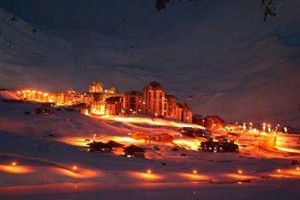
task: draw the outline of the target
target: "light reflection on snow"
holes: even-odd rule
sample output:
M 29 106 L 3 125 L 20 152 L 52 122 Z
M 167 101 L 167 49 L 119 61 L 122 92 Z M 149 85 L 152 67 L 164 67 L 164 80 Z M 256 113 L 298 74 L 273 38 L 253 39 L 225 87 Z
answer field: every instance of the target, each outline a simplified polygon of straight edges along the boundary
M 176 127 L 178 128 L 183 127 L 189 127 L 201 129 L 205 129 L 205 128 L 199 125 L 194 124 L 190 124 L 179 122 L 172 121 L 164 119 L 158 118 L 140 117 L 117 116 L 109 115 L 98 116 L 94 115 L 88 115 L 88 116 L 105 120 L 110 120 L 114 121 L 130 123 L 141 124 L 145 124 L 157 126 Z
M 20 174 L 25 174 L 32 173 L 34 172 L 33 168 L 27 166 L 17 165 L 0 165 L 0 171 L 7 172 L 5 173 Z
M 174 143 L 179 146 L 179 147 L 184 148 L 188 150 L 192 150 L 197 151 L 200 145 L 200 141 L 192 139 L 176 139 L 172 141 L 174 142 L 172 143 Z
M 145 141 L 143 140 L 136 140 L 130 137 L 125 136 L 121 137 L 123 136 L 116 136 L 112 138 L 112 140 L 122 143 L 145 143 Z
M 299 179 L 300 177 L 300 172 L 297 167 L 296 168 L 280 169 L 275 170 L 267 175 L 271 176 L 269 177 L 278 178 L 283 178 L 292 179 L 296 178 Z
M 94 178 L 100 176 L 100 174 L 99 172 L 95 170 L 87 169 L 80 167 L 80 168 L 76 166 L 76 170 L 74 170 L 74 165 L 73 167 L 69 169 L 57 168 L 55 171 L 60 174 L 73 178 L 83 179 L 88 178 Z
M 178 175 L 184 178 L 188 179 L 192 181 L 206 181 L 210 180 L 210 177 L 205 175 L 192 173 L 178 173 Z
M 163 178 L 162 176 L 154 173 L 153 172 L 149 173 L 148 172 L 148 171 L 144 172 L 130 172 L 129 175 L 135 178 L 146 180 L 159 180 Z
M 225 176 L 231 178 L 238 180 L 248 180 L 256 178 L 255 176 L 243 174 L 235 173 L 226 173 Z
M 87 138 L 81 137 L 62 137 L 64 138 L 59 138 L 58 141 L 74 146 L 83 147 L 88 147 L 88 143 L 92 142 L 92 140 Z

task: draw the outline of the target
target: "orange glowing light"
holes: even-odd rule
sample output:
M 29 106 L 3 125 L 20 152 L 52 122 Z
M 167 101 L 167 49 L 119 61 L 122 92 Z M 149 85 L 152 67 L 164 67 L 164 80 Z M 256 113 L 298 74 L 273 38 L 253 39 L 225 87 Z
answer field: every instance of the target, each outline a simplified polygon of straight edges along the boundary
M 193 170 L 193 174 L 197 174 L 199 172 L 197 170 Z
M 246 180 L 253 179 L 256 177 L 254 176 L 248 175 L 237 173 L 233 174 L 233 173 L 229 174 L 225 174 L 226 177 L 232 178 L 238 180 Z
M 63 138 L 59 138 L 58 141 L 74 146 L 83 147 L 88 147 L 87 143 L 88 144 L 91 141 L 90 138 L 80 137 L 61 137 Z
M 151 173 L 148 173 L 148 169 L 147 171 L 143 173 L 141 172 L 130 172 L 129 175 L 139 179 L 141 179 L 149 181 L 153 181 L 158 180 L 164 178 L 160 175 Z
M 144 141 L 142 140 L 136 140 L 130 137 L 125 137 L 127 136 L 122 137 L 120 136 L 116 136 L 112 138 L 112 140 L 117 141 L 123 143 L 144 143 Z
M 243 173 L 242 170 L 238 170 L 238 174 L 242 174 Z
M 300 172 L 294 169 L 287 169 L 281 170 L 283 169 L 278 169 L 277 168 L 276 173 L 272 173 L 268 174 L 272 177 L 279 178 L 289 178 L 287 179 L 294 178 L 299 178 L 300 176 Z
M 278 142 L 276 144 L 276 149 L 284 152 L 293 153 L 298 153 L 299 155 L 300 151 L 300 150 L 295 148 L 284 147 L 285 144 L 280 144 L 282 143 Z
M 16 166 L 17 164 L 17 162 L 12 162 L 11 164 L 12 166 Z
M 156 118 L 141 117 L 115 116 L 109 115 L 106 115 L 102 116 L 92 116 L 95 118 L 100 118 L 104 120 L 109 120 L 123 122 L 128 123 L 145 124 L 157 126 L 177 127 L 179 128 L 182 127 L 188 127 L 201 129 L 205 129 L 205 128 L 199 125 L 172 121 L 164 119 Z
M 204 181 L 209 180 L 212 178 L 210 177 L 205 175 L 201 175 L 197 172 L 198 173 L 194 173 L 194 170 L 193 173 L 178 173 L 177 175 L 186 179 L 188 179 L 192 181 Z
M 151 174 L 152 172 L 149 168 L 147 171 L 148 174 Z
M 17 164 L 15 165 L 14 166 L 12 162 L 10 165 L 0 165 L 0 171 L 2 171 L 6 173 L 17 174 L 24 174 L 33 173 L 34 171 L 31 167 L 25 166 L 18 166 Z
M 73 171 L 75 171 L 79 168 L 75 165 L 73 165 L 72 168 Z
M 71 170 L 61 168 L 57 168 L 56 171 L 56 172 L 65 176 L 67 176 L 73 178 L 79 179 L 92 178 L 97 177 L 101 174 L 99 172 L 94 170 L 90 169 L 81 168 L 80 170 L 75 170 L 73 169 L 74 165 L 71 169 Z
M 300 171 L 300 167 L 296 167 L 296 170 L 299 171 Z
M 174 139 L 173 142 L 174 143 L 180 147 L 183 148 L 190 150 L 192 150 L 197 151 L 200 145 L 200 141 L 192 139 Z

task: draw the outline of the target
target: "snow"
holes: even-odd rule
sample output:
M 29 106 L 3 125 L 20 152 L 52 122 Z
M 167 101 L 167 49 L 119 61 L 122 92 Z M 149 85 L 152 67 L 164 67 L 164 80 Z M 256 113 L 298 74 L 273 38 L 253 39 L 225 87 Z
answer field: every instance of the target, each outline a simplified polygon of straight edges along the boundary
M 89 199 L 102 197 L 112 199 L 124 198 L 129 199 L 182 199 L 197 199 L 201 198 L 216 199 L 224 198 L 241 199 L 294 199 L 299 197 L 300 171 L 296 169 L 297 165 L 291 165 L 291 161 L 300 159 L 300 153 L 289 153 L 273 149 L 257 150 L 255 135 L 244 134 L 240 141 L 246 143 L 249 147 L 242 148 L 239 154 L 232 153 L 216 154 L 204 153 L 182 149 L 176 152 L 170 149 L 175 145 L 171 143 L 146 143 L 139 141 L 135 144 L 145 147 L 148 155 L 151 159 L 135 159 L 122 157 L 111 154 L 85 152 L 82 147 L 74 145 L 68 138 L 80 139 L 83 144 L 86 138 L 92 138 L 96 133 L 96 140 L 106 140 L 128 137 L 128 132 L 136 131 L 137 125 L 129 122 L 121 122 L 104 119 L 99 119 L 83 115 L 78 112 L 60 111 L 55 111 L 55 115 L 24 115 L 24 111 L 32 111 L 39 105 L 31 103 L 8 103 L 0 102 L 0 195 L 1 199 L 37 199 L 41 198 L 50 199 L 54 198 L 73 199 Z M 178 128 L 167 126 L 162 127 L 138 124 L 140 130 L 156 133 L 164 132 L 175 134 Z M 292 135 L 281 134 L 279 139 L 288 141 L 290 148 L 300 149 L 299 138 Z M 54 131 L 58 133 L 57 139 L 47 135 Z M 188 143 L 195 140 L 184 137 L 180 139 Z M 16 166 L 10 165 L 13 161 L 17 162 Z M 237 173 L 238 169 L 242 169 L 242 174 Z M 154 150 L 154 146 L 158 146 L 160 150 Z M 147 169 L 151 169 L 152 173 L 147 173 Z M 131 144 L 120 140 L 125 145 Z M 72 169 L 75 164 L 78 170 Z M 180 156 L 183 152 L 187 156 Z M 196 169 L 198 174 L 192 173 Z M 280 173 L 275 170 L 281 169 Z
M 3 90 L 5 91 L 0 91 L 0 98 L 7 100 L 21 100 L 21 98 L 9 91 L 7 91 Z
M 194 2 L 182 2 L 158 13 L 153 7 L 153 1 L 109 0 L 72 1 L 66 0 L 56 1 L 21 0 L 13 2 L 13 6 L 7 1 L 0 1 L 0 88 L 16 89 L 33 88 L 45 91 L 59 91 L 69 89 L 85 91 L 92 79 L 103 81 L 106 87 L 116 86 L 122 91 L 131 89 L 140 90 L 150 81 L 156 80 L 162 83 L 168 92 L 188 101 L 197 114 L 217 114 L 229 121 L 245 121 L 275 123 L 299 127 L 300 74 L 299 62 L 300 4 L 298 0 L 276 1 L 278 15 L 264 22 L 260 1 L 248 0 L 239 1 L 225 0 L 209 0 Z M 277 148 L 261 147 L 259 141 L 264 137 L 253 134 L 242 134 L 238 142 L 242 145 L 239 153 L 210 154 L 189 150 L 196 148 L 200 141 L 184 137 L 173 143 L 146 143 L 129 138 L 128 133 L 139 130 L 154 134 L 165 133 L 177 136 L 179 128 L 170 121 L 164 120 L 167 125 L 159 126 L 86 116 L 77 112 L 55 111 L 56 115 L 23 114 L 38 108 L 36 103 L 10 103 L 0 102 L 0 199 L 182 199 L 300 199 L 300 174 L 295 165 L 291 165 L 292 161 L 300 161 L 300 144 L 298 135 L 277 134 Z M 95 134 L 98 141 L 116 140 L 126 145 L 134 143 L 145 148 L 148 159 L 133 159 L 107 154 L 85 152 L 83 147 Z M 17 99 L 6 91 L 0 91 L 1 99 Z M 181 148 L 177 151 L 171 151 L 176 142 Z M 51 132 L 57 132 L 58 137 L 48 137 Z M 71 168 L 75 165 L 79 168 L 75 171 Z M 17 162 L 17 166 L 11 166 L 13 161 Z M 193 170 L 197 170 L 199 174 L 193 174 Z M 147 174 L 149 168 L 153 173 Z M 238 174 L 240 168 L 244 173 Z

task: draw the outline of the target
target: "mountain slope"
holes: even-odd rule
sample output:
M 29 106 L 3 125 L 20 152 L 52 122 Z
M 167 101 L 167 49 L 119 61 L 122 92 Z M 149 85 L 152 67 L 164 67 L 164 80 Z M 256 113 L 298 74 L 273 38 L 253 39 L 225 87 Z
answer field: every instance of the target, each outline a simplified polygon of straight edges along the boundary
M 44 1 L 31 0 L 27 1 L 14 1 L 12 10 L 9 3 L 2 3 L 0 31 L 1 61 L 1 78 L 0 85 L 4 87 L 18 87 L 31 86 L 43 89 L 59 90 L 69 88 L 85 90 L 88 83 L 93 79 L 102 80 L 107 86 L 116 85 L 120 90 L 139 89 L 149 81 L 156 80 L 162 82 L 168 92 L 188 101 L 196 112 L 204 114 L 219 114 L 229 120 L 268 120 L 272 122 L 282 122 L 299 127 L 300 111 L 299 105 L 300 99 L 300 71 L 299 67 L 300 51 L 300 2 L 295 0 L 277 1 L 277 17 L 263 21 L 263 11 L 259 1 L 248 0 L 244 1 L 221 1 L 209 0 L 198 2 L 182 2 L 160 12 L 155 11 L 152 1 L 106 0 L 100 1 L 92 0 L 88 2 L 71 0 L 63 0 L 54 4 L 50 1 Z M 11 21 L 12 14 L 6 12 L 14 12 L 20 21 Z M 36 29 L 37 33 L 32 33 L 32 29 Z

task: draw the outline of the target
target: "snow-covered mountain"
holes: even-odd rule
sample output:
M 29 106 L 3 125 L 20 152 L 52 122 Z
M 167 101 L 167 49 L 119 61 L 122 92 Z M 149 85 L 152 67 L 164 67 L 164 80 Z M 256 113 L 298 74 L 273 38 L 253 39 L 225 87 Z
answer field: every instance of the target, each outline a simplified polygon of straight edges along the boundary
M 121 91 L 129 89 L 140 89 L 148 82 L 154 80 L 160 81 L 168 92 L 188 101 L 192 106 L 195 112 L 203 114 L 218 114 L 229 120 L 266 120 L 285 123 L 300 127 L 300 109 L 300 2 L 296 0 L 275 1 L 277 16 L 263 21 L 263 11 L 260 0 L 209 0 L 194 2 L 183 1 L 158 12 L 154 7 L 154 1 L 130 0 L 91 0 L 87 1 L 69 0 L 61 0 L 54 3 L 50 0 L 40 1 L 36 0 L 0 1 L 0 78 L 0 86 L 11 88 L 36 87 L 40 89 L 59 90 L 70 88 L 83 91 L 92 79 L 102 80 L 106 86 L 116 85 Z

